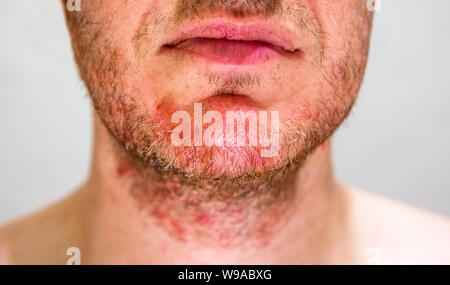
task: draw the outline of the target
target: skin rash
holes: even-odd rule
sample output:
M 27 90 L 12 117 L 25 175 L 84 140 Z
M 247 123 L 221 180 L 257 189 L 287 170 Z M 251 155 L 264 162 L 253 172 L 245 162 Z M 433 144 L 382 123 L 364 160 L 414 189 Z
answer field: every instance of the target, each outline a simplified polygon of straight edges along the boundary
M 370 15 L 360 1 L 346 1 L 333 7 L 329 5 L 291 1 L 260 1 L 260 5 L 246 0 L 240 5 L 225 1 L 175 1 L 170 4 L 166 1 L 116 1 L 117 3 L 104 4 L 94 0 L 85 2 L 82 13 L 68 13 L 68 21 L 73 41 L 75 56 L 80 68 L 80 72 L 89 90 L 98 114 L 116 140 L 139 160 L 153 164 L 156 168 L 164 169 L 169 165 L 185 176 L 207 174 L 211 177 L 223 178 L 250 174 L 260 174 L 278 170 L 293 161 L 299 160 L 327 138 L 347 115 L 356 97 L 361 81 L 366 60 L 371 19 Z M 225 66 L 218 64 L 211 67 L 207 60 L 200 60 L 189 52 L 177 52 L 164 45 L 174 30 L 195 21 L 213 16 L 233 19 L 233 16 L 244 23 L 260 18 L 268 18 L 283 22 L 288 28 L 296 30 L 301 56 L 296 57 L 282 56 L 254 66 L 242 67 L 238 65 Z M 176 149 L 171 145 L 168 135 L 173 128 L 171 117 L 174 112 L 181 110 L 191 111 L 194 103 L 213 104 L 212 110 L 224 111 L 240 108 L 245 104 L 233 102 L 227 95 L 237 95 L 245 97 L 249 101 L 246 105 L 257 110 L 276 110 L 280 112 L 281 128 L 280 155 L 275 159 L 260 160 L 256 166 L 252 160 L 256 153 L 250 148 L 230 152 L 225 149 L 205 148 Z M 329 31 L 324 30 L 322 19 L 313 12 L 316 6 L 332 9 L 348 9 L 348 15 L 335 15 L 342 24 L 337 26 L 330 22 Z M 229 159 L 234 160 L 240 169 L 222 162 Z M 331 31 L 334 37 L 326 37 Z M 217 163 L 210 162 L 212 156 Z
M 94 139 L 91 169 L 85 183 L 71 195 L 41 211 L 0 228 L 0 264 L 65 264 L 67 248 L 79 248 L 82 264 L 362 264 L 374 261 L 384 263 L 441 263 L 450 260 L 448 245 L 450 227 L 447 220 L 378 198 L 339 184 L 334 178 L 331 159 L 331 136 L 348 114 L 357 98 L 366 65 L 372 21 L 372 14 L 363 0 L 229 0 L 82 0 L 81 11 L 69 11 L 62 0 L 75 59 L 93 104 Z M 184 128 L 194 134 L 207 132 L 212 122 L 195 125 L 195 106 L 202 105 L 202 116 L 212 112 L 225 119 L 228 112 L 277 114 L 278 128 L 267 128 L 269 132 L 276 132 L 276 156 L 261 156 L 261 149 L 268 149 L 259 143 L 235 146 L 195 144 L 195 135 L 191 137 L 191 145 L 173 144 L 172 135 L 188 135 L 177 131 L 182 122 L 173 119 L 176 113 L 192 119 Z M 244 131 L 249 134 L 252 126 L 245 124 Z M 368 249 L 377 256 L 367 256 Z
M 422 262 L 436 260 L 416 248 L 413 259 L 408 253 L 408 245 L 433 240 L 432 244 L 440 244 L 439 239 L 422 236 L 448 227 L 448 223 L 382 200 L 339 185 L 334 179 L 331 160 L 330 137 L 349 113 L 357 97 L 366 65 L 373 14 L 366 8 L 366 1 L 292 0 L 229 1 L 219 0 L 90 0 L 82 2 L 81 12 L 65 11 L 75 59 L 94 106 L 94 149 L 90 175 L 84 185 L 70 197 L 47 209 L 0 231 L 0 263 L 65 263 L 64 257 L 56 254 L 74 246 L 80 247 L 83 264 L 218 264 L 274 264 L 367 263 L 366 248 L 376 248 L 388 262 L 412 261 L 420 256 Z M 277 112 L 279 121 L 277 156 L 267 157 L 261 155 L 261 145 L 230 146 L 226 145 L 175 145 L 171 139 L 174 129 L 182 123 L 172 118 L 179 111 L 193 119 L 195 106 L 201 104 L 203 115 L 213 110 L 224 118 L 229 111 Z M 194 133 L 196 127 L 192 119 L 186 127 Z M 440 248 L 441 260 L 445 260 L 447 251 Z M 203 134 L 211 124 L 205 123 L 200 127 Z
M 323 1 L 198 1 L 109 1 L 90 0 L 85 2 L 81 13 L 66 13 L 76 59 L 81 75 L 90 93 L 97 114 L 132 171 L 128 174 L 132 181 L 129 191 L 140 205 L 157 223 L 182 241 L 197 240 L 231 246 L 256 237 L 264 244 L 270 239 L 270 234 L 287 219 L 293 198 L 297 193 L 295 185 L 299 170 L 309 154 L 327 139 L 348 114 L 356 98 L 362 79 L 367 57 L 371 23 L 371 15 L 359 0 L 327 4 Z M 177 126 L 171 120 L 174 113 L 184 111 L 192 116 L 194 103 L 202 103 L 205 111 L 215 110 L 224 115 L 229 111 L 245 110 L 262 111 L 277 110 L 280 118 L 279 149 L 275 157 L 261 157 L 260 146 L 231 147 L 227 146 L 174 146 L 170 139 L 171 132 Z M 172 43 L 172 35 L 205 32 L 212 34 L 219 30 L 225 40 L 210 42 Z M 269 20 L 280 24 L 293 38 L 288 41 L 280 36 L 275 36 L 263 26 L 251 26 L 260 19 Z M 253 45 L 246 45 L 245 39 L 256 35 L 274 38 L 275 43 L 259 45 L 261 41 L 248 41 Z M 196 23 L 212 19 L 215 26 L 203 28 L 190 27 Z M 249 62 L 242 60 L 254 50 L 260 54 Z M 226 40 L 232 37 L 241 40 L 237 43 Z M 251 28 L 235 27 L 236 22 Z M 275 44 L 290 50 L 281 51 Z M 267 55 L 260 62 L 261 53 Z M 228 58 L 241 58 L 237 62 Z

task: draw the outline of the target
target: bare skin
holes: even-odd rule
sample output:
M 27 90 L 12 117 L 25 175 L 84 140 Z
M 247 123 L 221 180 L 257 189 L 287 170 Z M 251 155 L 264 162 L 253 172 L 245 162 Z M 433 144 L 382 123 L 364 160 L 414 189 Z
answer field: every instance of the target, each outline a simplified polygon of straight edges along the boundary
M 354 188 L 338 184 L 332 176 L 330 162 L 330 148 L 328 143 L 320 147 L 308 162 L 310 193 L 300 201 L 296 202 L 296 208 L 288 222 L 276 233 L 271 235 L 269 243 L 262 243 L 258 238 L 244 245 L 229 248 L 218 245 L 203 245 L 195 240 L 181 241 L 150 221 L 146 215 L 136 208 L 136 202 L 124 190 L 130 178 L 127 174 L 117 174 L 121 164 L 110 153 L 115 151 L 105 130 L 97 121 L 95 151 L 92 171 L 87 183 L 67 198 L 41 211 L 6 226 L 0 230 L 0 264 L 65 264 L 69 257 L 65 252 L 70 247 L 77 246 L 81 249 L 82 264 L 447 264 L 450 260 L 450 248 L 448 242 L 450 235 L 450 223 L 447 218 L 380 197 Z
M 77 246 L 81 251 L 82 264 L 429 264 L 449 263 L 450 222 L 445 218 L 394 202 L 339 184 L 333 176 L 330 142 L 333 132 L 347 116 L 358 95 L 367 59 L 372 18 L 363 0 L 327 1 L 323 0 L 199 1 L 180 0 L 112 1 L 91 0 L 84 2 L 83 12 L 66 14 L 76 60 L 94 106 L 94 147 L 91 171 L 86 183 L 69 197 L 42 211 L 0 229 L 0 264 L 66 264 L 66 249 Z M 224 114 L 230 111 L 279 111 L 280 130 L 270 132 L 279 134 L 276 156 L 266 157 L 260 153 L 263 146 L 179 145 L 173 143 L 174 122 L 170 116 L 180 110 L 191 116 L 194 103 L 202 103 L 206 110 Z

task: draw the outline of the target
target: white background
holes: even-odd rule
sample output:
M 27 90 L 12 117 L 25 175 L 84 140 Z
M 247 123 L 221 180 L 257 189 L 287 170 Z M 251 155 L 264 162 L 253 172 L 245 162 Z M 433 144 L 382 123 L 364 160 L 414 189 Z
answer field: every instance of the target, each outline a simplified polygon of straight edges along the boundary
M 369 66 L 359 100 L 351 116 L 335 135 L 334 153 L 337 176 L 340 180 L 374 192 L 442 213 L 450 214 L 450 86 L 450 38 L 450 0 L 382 0 L 381 11 L 376 15 Z M 0 223 L 7 221 L 40 208 L 66 195 L 80 184 L 86 176 L 89 165 L 91 144 L 91 116 L 90 103 L 85 90 L 77 75 L 59 1 L 53 0 L 1 0 L 0 6 Z

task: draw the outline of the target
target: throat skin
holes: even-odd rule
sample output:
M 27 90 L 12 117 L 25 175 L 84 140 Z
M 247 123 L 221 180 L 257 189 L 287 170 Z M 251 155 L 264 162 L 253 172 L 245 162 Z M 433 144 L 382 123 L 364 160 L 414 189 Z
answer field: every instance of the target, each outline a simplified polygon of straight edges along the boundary
M 184 188 L 175 182 L 163 181 L 155 175 L 146 174 L 128 158 L 110 135 L 98 117 L 94 114 L 94 148 L 90 174 L 86 183 L 77 193 L 83 213 L 78 213 L 81 230 L 79 235 L 83 264 L 324 264 L 338 263 L 340 259 L 350 260 L 352 256 L 348 225 L 347 203 L 341 187 L 335 181 L 332 172 L 330 142 L 326 142 L 317 148 L 292 176 L 291 181 L 282 186 L 287 189 L 276 189 L 284 194 L 272 199 L 253 197 L 246 199 L 209 199 L 204 195 L 191 196 L 188 204 L 184 195 L 163 195 L 176 185 L 176 191 L 197 191 L 204 194 L 205 189 Z

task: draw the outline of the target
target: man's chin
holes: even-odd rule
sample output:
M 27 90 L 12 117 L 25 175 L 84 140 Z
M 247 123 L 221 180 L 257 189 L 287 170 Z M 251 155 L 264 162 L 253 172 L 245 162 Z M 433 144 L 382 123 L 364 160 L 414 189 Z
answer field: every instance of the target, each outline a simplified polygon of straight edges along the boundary
M 187 181 L 197 182 L 206 181 L 221 181 L 225 179 L 231 179 L 247 181 L 254 179 L 265 179 L 278 173 L 293 164 L 293 159 L 282 159 L 280 155 L 272 157 L 261 157 L 261 149 L 256 147 L 221 147 L 215 146 L 213 147 L 161 147 L 149 154 L 145 156 L 147 158 L 141 158 L 147 170 L 155 170 L 166 178 L 175 177 Z
M 245 179 L 265 177 L 283 167 L 287 164 L 282 161 L 278 155 L 273 157 L 261 157 L 261 148 L 253 147 L 239 147 L 216 146 L 212 147 L 176 147 L 160 153 L 170 153 L 168 157 L 160 159 L 158 167 L 160 171 L 167 174 L 171 173 L 175 173 L 191 180 L 207 180 L 234 179 L 245 178 Z

